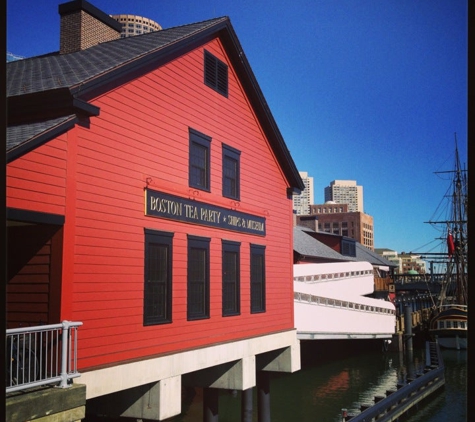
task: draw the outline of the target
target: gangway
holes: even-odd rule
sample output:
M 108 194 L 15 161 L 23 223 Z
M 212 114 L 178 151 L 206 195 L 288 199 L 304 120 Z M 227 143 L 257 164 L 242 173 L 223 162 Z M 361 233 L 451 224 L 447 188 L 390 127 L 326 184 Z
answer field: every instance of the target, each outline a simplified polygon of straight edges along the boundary
M 333 339 L 391 339 L 395 333 L 396 321 L 395 307 L 391 302 L 381 299 L 372 298 L 367 296 L 374 292 L 374 278 L 372 265 L 368 262 L 340 262 L 336 263 L 306 264 L 294 264 L 294 315 L 298 338 L 302 340 Z

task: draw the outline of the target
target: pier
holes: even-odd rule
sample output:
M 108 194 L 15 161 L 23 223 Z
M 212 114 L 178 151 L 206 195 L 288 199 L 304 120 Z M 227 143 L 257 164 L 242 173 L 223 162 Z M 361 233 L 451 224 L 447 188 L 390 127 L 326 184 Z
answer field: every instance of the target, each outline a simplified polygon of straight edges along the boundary
M 422 374 L 415 374 L 414 378 L 408 377 L 405 384 L 398 384 L 398 390 L 387 390 L 384 396 L 374 396 L 374 404 L 362 404 L 360 408 L 361 413 L 357 415 L 349 415 L 345 409 L 342 409 L 342 421 L 363 422 L 368 422 L 376 420 L 379 422 L 387 422 L 395 420 L 406 413 L 420 402 L 444 386 L 445 382 L 444 365 L 439 346 L 436 342 L 426 342 L 426 366 Z

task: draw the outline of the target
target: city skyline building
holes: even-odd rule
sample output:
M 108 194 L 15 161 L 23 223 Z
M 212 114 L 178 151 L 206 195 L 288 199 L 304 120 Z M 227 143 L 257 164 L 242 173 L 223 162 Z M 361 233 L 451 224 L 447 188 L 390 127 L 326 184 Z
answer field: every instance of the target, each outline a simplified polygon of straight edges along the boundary
M 332 201 L 338 204 L 348 204 L 348 212 L 364 212 L 363 199 L 363 187 L 357 184 L 357 182 L 353 180 L 335 180 L 330 183 L 330 185 L 324 188 L 324 202 Z
M 403 252 L 399 253 L 396 251 L 386 248 L 376 248 L 375 252 L 389 261 L 398 266 L 395 270 L 395 274 L 427 274 L 428 272 L 426 263 L 419 254 L 407 253 Z
M 313 177 L 309 176 L 308 172 L 300 171 L 299 170 L 299 174 L 306 188 L 299 194 L 293 194 L 293 209 L 297 215 L 310 215 L 310 207 L 314 201 L 314 181 Z
M 154 21 L 148 18 L 136 15 L 124 14 L 120 14 L 118 15 L 111 15 L 112 18 L 116 20 L 122 25 L 122 29 L 120 35 L 121 38 L 157 31 L 162 29 L 161 25 Z

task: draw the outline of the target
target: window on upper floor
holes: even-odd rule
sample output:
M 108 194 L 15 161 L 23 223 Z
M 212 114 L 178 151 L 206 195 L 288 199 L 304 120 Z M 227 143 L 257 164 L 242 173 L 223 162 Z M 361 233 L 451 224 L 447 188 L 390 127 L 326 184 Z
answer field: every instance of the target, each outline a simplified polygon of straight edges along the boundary
M 228 66 L 223 62 L 209 52 L 205 50 L 204 53 L 204 78 L 205 84 L 224 96 L 227 97 L 228 95 Z
M 251 257 L 250 268 L 251 272 L 250 276 L 251 286 L 251 313 L 258 313 L 266 311 L 266 296 L 265 292 L 266 288 L 265 269 L 265 246 L 255 245 L 250 245 L 250 251 Z
M 189 131 L 189 186 L 208 191 L 210 190 L 210 148 L 211 138 L 201 133 L 190 128 Z
M 240 243 L 222 240 L 222 315 L 225 316 L 240 315 Z
M 187 316 L 188 320 L 193 320 L 209 318 L 210 314 L 210 272 L 209 268 L 210 264 L 210 239 L 188 235 L 187 295 Z
M 222 180 L 223 190 L 223 196 L 230 198 L 239 200 L 240 196 L 240 151 L 237 150 L 229 146 L 223 144 L 223 176 Z
M 168 323 L 172 321 L 172 245 L 173 233 L 161 232 L 145 229 L 145 255 L 144 288 L 144 325 L 150 325 Z

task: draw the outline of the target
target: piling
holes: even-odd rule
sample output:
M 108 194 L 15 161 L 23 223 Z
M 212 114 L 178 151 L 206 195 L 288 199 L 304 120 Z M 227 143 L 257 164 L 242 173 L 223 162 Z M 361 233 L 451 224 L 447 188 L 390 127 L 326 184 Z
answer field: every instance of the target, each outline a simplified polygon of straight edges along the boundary
M 253 404 L 253 388 L 250 388 L 243 391 L 242 390 L 241 399 L 241 422 L 252 422 Z
M 265 371 L 258 371 L 257 374 L 258 406 L 258 422 L 271 422 L 270 413 L 270 382 L 269 373 Z
M 412 353 L 413 349 L 413 343 L 412 336 L 413 338 L 412 329 L 412 323 L 411 308 L 410 306 L 406 306 L 404 312 L 405 310 L 405 319 L 404 317 L 405 325 L 405 342 L 406 352 L 411 351 Z
M 413 340 L 412 325 L 411 310 L 410 306 L 406 306 L 405 309 L 405 356 L 406 360 L 408 383 L 409 379 L 413 379 L 415 377 L 414 370 L 413 347 Z
M 219 390 L 212 388 L 203 388 L 203 422 L 218 422 L 219 418 L 218 410 L 219 404 Z

